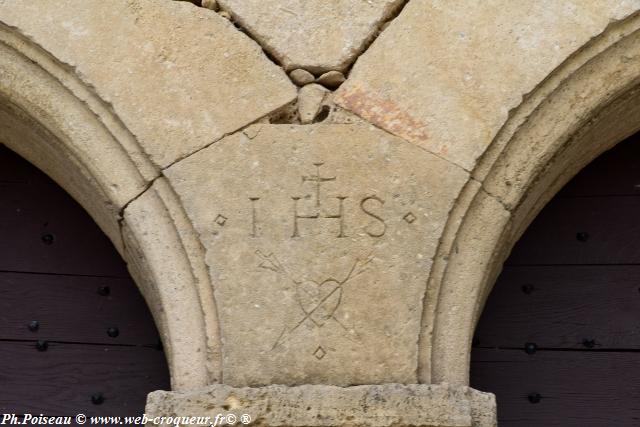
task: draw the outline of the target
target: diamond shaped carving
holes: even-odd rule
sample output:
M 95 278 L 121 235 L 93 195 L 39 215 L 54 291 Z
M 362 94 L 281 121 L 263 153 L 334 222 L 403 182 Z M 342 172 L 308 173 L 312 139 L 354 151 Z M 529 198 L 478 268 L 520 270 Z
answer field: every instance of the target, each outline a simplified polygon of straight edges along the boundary
M 403 218 L 408 224 L 412 224 L 417 218 L 416 217 L 412 212 L 408 212 Z
M 218 0 L 219 5 L 233 16 L 234 20 L 247 31 L 272 55 L 288 70 L 303 68 L 317 74 L 331 70 L 344 71 L 362 51 L 366 45 L 375 35 L 379 25 L 390 17 L 404 1 L 400 0 L 334 0 L 330 1 L 288 0 Z
M 319 360 L 323 359 L 326 354 L 326 351 L 321 347 L 323 346 L 319 346 L 314 352 L 313 355 Z
M 224 226 L 227 220 L 227 219 L 224 215 L 220 214 L 218 214 L 215 220 L 216 224 L 217 224 L 220 226 Z

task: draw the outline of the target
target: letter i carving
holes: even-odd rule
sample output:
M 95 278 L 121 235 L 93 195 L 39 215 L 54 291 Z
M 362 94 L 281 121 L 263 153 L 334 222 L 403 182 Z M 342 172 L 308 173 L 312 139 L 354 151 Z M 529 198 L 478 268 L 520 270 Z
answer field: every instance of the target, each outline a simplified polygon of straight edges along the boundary
M 252 209 L 252 230 L 251 237 L 258 237 L 257 215 L 257 213 L 256 202 L 261 199 L 258 197 L 250 197 L 249 200 L 251 201 Z
M 333 219 L 339 219 L 339 232 L 337 236 L 339 238 L 347 237 L 344 232 L 345 225 L 344 216 L 344 201 L 348 198 L 345 196 L 338 196 L 335 198 L 339 200 L 338 210 L 338 214 L 332 215 L 325 215 L 324 218 Z

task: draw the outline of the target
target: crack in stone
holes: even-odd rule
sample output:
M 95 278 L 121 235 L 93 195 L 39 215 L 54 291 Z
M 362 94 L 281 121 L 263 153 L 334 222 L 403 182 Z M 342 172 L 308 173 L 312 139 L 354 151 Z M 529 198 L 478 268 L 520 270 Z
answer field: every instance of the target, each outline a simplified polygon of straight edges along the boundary
M 129 205 L 138 199 L 149 190 L 156 180 L 164 175 L 160 173 L 147 182 L 143 189 L 137 194 L 124 204 L 120 209 L 118 213 L 118 222 L 121 226 L 124 218 L 125 211 Z
M 203 147 L 177 159 L 161 170 L 166 169 L 186 158 L 208 147 L 214 143 L 234 133 L 243 131 L 248 127 L 256 123 L 285 124 L 294 124 L 304 126 L 300 121 L 300 116 L 298 111 L 299 95 L 296 100 L 275 110 L 237 130 L 227 133 Z M 345 110 L 333 103 L 332 96 L 337 87 L 332 90 L 328 89 L 328 95 L 321 104 L 317 114 L 309 124 L 313 124 L 324 121 L 331 123 L 352 123 L 353 119 L 337 119 L 332 116 L 338 115 L 342 112 L 348 112 L 362 122 L 389 133 L 375 124 L 347 110 Z M 356 62 L 371 46 L 382 33 L 402 12 L 410 0 L 404 0 L 391 11 L 386 19 L 379 23 L 376 30 L 370 39 L 365 41 L 360 52 L 354 55 L 344 74 L 347 78 Z M 210 9 L 215 13 L 227 12 L 225 18 L 230 20 L 238 31 L 242 32 L 256 43 L 271 62 L 284 70 L 282 64 L 272 55 L 268 52 L 258 38 L 251 34 L 234 20 L 229 12 L 222 9 L 212 0 L 171 0 L 175 1 L 188 1 L 196 6 Z M 424 150 L 469 173 L 471 172 L 458 164 L 449 160 L 429 150 Z M 286 74 L 291 79 L 290 73 Z M 206 1 L 210 3 L 205 6 Z
M 409 2 L 409 0 L 403 0 L 400 4 L 396 6 L 395 10 L 391 11 L 387 19 L 384 20 L 379 23 L 376 30 L 370 38 L 369 40 L 365 40 L 359 52 L 353 56 L 351 63 L 348 66 L 344 75 L 348 78 L 351 71 L 354 65 L 361 56 L 368 51 L 371 46 L 384 31 L 402 12 L 406 6 Z
M 297 68 L 286 74 L 291 79 L 292 83 L 301 86 L 308 84 L 321 84 L 332 94 L 348 76 L 353 66 L 357 61 L 370 47 L 391 22 L 397 18 L 410 0 L 403 0 L 397 5 L 378 23 L 373 25 L 376 27 L 371 36 L 364 40 L 361 45 L 349 60 L 344 73 L 337 70 L 329 71 L 320 75 L 315 75 L 309 70 L 302 68 Z M 172 0 L 176 1 L 187 1 L 197 6 L 212 10 L 230 21 L 238 31 L 242 32 L 260 46 L 265 56 L 274 64 L 286 71 L 285 67 L 274 55 L 269 52 L 259 37 L 252 34 L 235 19 L 231 11 L 223 9 L 215 0 Z M 268 115 L 274 119 L 269 123 L 284 124 L 300 124 L 300 116 L 297 111 L 291 111 L 296 105 L 290 105 L 274 111 Z M 319 105 L 317 114 L 309 124 L 324 121 L 336 109 L 332 102 L 324 102 Z M 295 80 L 291 75 L 299 69 L 309 73 L 314 79 L 304 83 Z M 340 73 L 340 77 L 335 74 L 326 76 L 331 73 Z
M 160 170 L 163 171 L 198 152 L 207 148 L 226 137 L 238 132 L 242 132 L 250 126 L 258 123 L 281 124 L 293 124 L 302 126 L 297 106 L 299 99 L 296 100 L 277 109 L 236 130 L 226 133 L 210 143 L 190 153 L 180 157 Z M 327 115 L 318 121 L 317 116 L 308 125 L 324 121 L 331 123 L 353 123 L 352 119 L 345 120 L 333 119 L 332 115 L 343 110 L 349 113 L 362 122 L 388 133 L 388 131 L 357 115 L 334 104 L 332 99 L 333 91 L 328 89 L 328 95 L 321 104 L 318 114 Z M 170 0 L 174 1 L 188 1 L 196 6 L 209 9 L 214 13 L 220 13 L 227 12 L 225 18 L 230 20 L 236 28 L 260 46 L 266 57 L 273 63 L 284 70 L 282 64 L 266 50 L 258 38 L 252 35 L 240 25 L 234 21 L 229 12 L 220 8 L 214 0 Z M 360 52 L 354 55 L 345 73 L 347 77 L 358 58 L 364 54 L 388 26 L 393 21 L 400 15 L 410 0 L 403 0 L 390 12 L 388 17 L 377 25 L 377 29 L 369 40 L 366 40 Z M 427 152 L 468 173 L 472 172 L 460 165 L 441 156 L 421 146 Z M 395 136 L 411 144 L 411 142 L 395 134 Z

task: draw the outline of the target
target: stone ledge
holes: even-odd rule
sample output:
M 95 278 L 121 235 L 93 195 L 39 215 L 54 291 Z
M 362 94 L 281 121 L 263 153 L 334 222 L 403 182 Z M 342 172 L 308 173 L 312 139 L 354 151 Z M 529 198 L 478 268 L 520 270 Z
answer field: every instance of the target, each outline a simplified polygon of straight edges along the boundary
M 233 414 L 237 416 L 237 425 L 243 425 L 240 421 L 242 413 L 251 416 L 251 425 L 270 426 L 370 426 L 477 427 L 496 427 L 496 407 L 494 395 L 477 391 L 468 387 L 453 387 L 446 385 L 410 385 L 392 384 L 343 387 L 324 385 L 307 385 L 292 387 L 275 385 L 258 388 L 239 388 L 218 384 L 197 391 L 185 392 L 156 391 L 148 395 L 146 413 L 150 420 L 156 417 L 211 417 L 211 421 L 219 414 Z

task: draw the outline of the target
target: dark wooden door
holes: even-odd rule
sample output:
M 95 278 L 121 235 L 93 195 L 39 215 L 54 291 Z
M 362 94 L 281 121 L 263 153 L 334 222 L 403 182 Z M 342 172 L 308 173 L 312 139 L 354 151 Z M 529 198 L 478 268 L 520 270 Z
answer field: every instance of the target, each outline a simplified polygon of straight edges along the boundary
M 0 413 L 60 415 L 92 414 L 111 415 L 138 415 L 143 414 L 146 396 L 150 391 L 169 388 L 168 371 L 155 326 L 145 303 L 129 275 L 123 262 L 110 242 L 83 209 L 49 178 L 0 144 Z
M 471 385 L 478 389 L 494 392 L 497 396 L 499 425 L 504 426 L 640 426 L 640 133 L 600 157 L 573 179 L 543 210 L 516 245 L 488 300 L 476 332 L 471 367 Z

